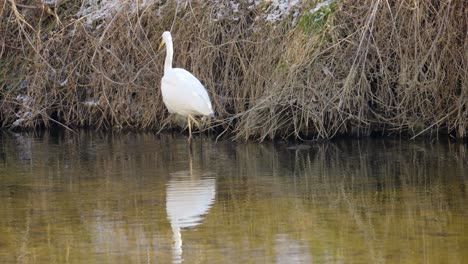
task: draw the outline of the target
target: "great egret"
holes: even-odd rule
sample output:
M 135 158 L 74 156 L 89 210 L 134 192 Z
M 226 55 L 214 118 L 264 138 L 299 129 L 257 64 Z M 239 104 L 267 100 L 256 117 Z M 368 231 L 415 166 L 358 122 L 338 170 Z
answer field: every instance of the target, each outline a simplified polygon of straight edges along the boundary
M 186 70 L 181 68 L 172 68 L 173 54 L 173 43 L 171 33 L 166 30 L 162 35 L 162 40 L 159 46 L 159 51 L 166 44 L 166 55 L 164 67 L 164 74 L 161 80 L 161 90 L 164 103 L 170 113 L 175 113 L 187 118 L 189 130 L 189 142 L 191 142 L 192 134 L 191 122 L 197 123 L 194 117 L 199 115 L 208 116 L 214 116 L 214 112 L 212 106 L 209 96 L 206 90 L 199 80 L 196 77 Z

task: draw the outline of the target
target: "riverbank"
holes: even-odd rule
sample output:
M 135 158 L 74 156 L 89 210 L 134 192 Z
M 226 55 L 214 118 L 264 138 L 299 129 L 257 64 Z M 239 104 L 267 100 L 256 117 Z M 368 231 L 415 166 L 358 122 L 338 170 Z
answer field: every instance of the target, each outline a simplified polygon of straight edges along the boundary
M 2 37 L 0 56 L 0 126 L 4 128 L 29 129 L 57 124 L 71 128 L 159 130 L 174 127 L 162 102 L 160 91 L 164 51 L 157 51 L 161 33 L 170 29 L 174 37 L 175 65 L 189 70 L 202 81 L 211 96 L 217 117 L 205 126 L 219 133 L 227 133 L 238 139 L 297 138 L 329 138 L 340 135 L 401 134 L 412 136 L 441 133 L 464 139 L 468 134 L 468 81 L 466 8 L 461 1 L 403 1 L 339 0 L 322 3 L 295 1 L 193 1 L 130 1 L 108 0 L 96 4 L 92 1 L 43 1 L 30 6 L 15 0 L 8 0 L 0 10 L 0 30 Z

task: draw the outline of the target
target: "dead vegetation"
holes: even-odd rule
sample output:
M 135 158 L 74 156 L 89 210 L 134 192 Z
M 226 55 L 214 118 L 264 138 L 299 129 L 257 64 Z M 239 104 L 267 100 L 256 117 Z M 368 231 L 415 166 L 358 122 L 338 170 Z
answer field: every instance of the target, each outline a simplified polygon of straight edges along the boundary
M 275 23 L 258 18 L 266 4 L 250 9 L 241 0 L 237 13 L 228 8 L 219 18 L 219 1 L 192 1 L 177 5 L 176 1 L 134 7 L 128 3 L 111 15 L 88 22 L 89 16 L 76 16 L 81 7 L 72 0 L 50 5 L 37 1 L 8 0 L 0 5 L 0 126 L 6 128 L 24 128 L 49 127 L 54 123 L 71 128 L 88 127 L 99 129 L 159 129 L 167 123 L 167 112 L 160 97 L 160 79 L 162 75 L 164 51 L 156 51 L 161 33 L 171 28 L 175 43 L 175 66 L 189 69 L 204 83 L 212 99 L 218 117 L 208 125 L 220 134 L 227 134 L 238 139 L 264 139 L 281 137 L 304 138 L 329 138 L 337 135 L 402 134 L 413 136 L 441 133 L 463 138 L 468 136 L 468 65 L 467 8 L 462 1 L 389 0 L 338 0 L 319 13 L 309 12 L 317 4 L 313 1 L 302 6 L 298 16 L 291 15 Z

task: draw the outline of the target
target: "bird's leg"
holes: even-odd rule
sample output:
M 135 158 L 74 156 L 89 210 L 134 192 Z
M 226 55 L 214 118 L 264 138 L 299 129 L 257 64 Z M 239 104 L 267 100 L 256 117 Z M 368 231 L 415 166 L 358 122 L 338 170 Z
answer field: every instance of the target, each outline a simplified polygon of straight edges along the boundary
M 201 128 L 201 126 L 199 122 L 192 116 L 190 115 L 191 120 L 196 124 L 199 129 Z
M 189 136 L 188 141 L 190 145 L 191 143 L 192 137 L 191 122 L 191 117 L 189 114 L 187 119 L 189 131 Z

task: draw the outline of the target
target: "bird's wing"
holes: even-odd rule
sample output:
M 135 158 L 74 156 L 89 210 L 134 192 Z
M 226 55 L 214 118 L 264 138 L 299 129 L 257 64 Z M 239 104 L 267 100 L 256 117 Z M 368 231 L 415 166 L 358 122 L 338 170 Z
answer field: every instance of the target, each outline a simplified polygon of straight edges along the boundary
M 163 96 L 165 93 L 165 102 L 173 108 L 179 114 L 209 115 L 213 113 L 212 107 L 209 96 L 204 87 L 198 79 L 189 72 L 184 69 L 179 68 L 175 68 L 165 74 L 162 81 Z
M 175 68 L 174 71 L 179 79 L 183 81 L 186 86 L 186 87 L 190 87 L 190 90 L 196 93 L 200 96 L 206 101 L 210 101 L 208 94 L 205 88 L 199 80 L 192 74 L 188 71 L 184 69 L 180 68 Z

